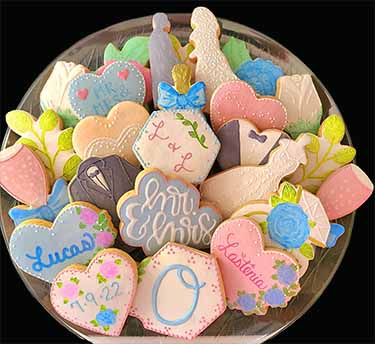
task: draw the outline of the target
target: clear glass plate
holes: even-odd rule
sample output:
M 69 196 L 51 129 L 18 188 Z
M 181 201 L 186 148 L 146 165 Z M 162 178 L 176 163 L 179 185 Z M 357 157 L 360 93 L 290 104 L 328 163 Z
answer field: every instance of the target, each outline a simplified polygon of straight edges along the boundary
M 245 317 L 241 312 L 228 310 L 198 337 L 194 341 L 198 343 L 261 343 L 285 329 L 304 314 L 318 299 L 333 277 L 342 260 L 350 240 L 355 214 L 353 213 L 337 221 L 346 227 L 346 232 L 338 241 L 337 245 L 330 249 L 317 249 L 316 258 L 311 262 L 308 270 L 301 281 L 302 290 L 289 304 L 286 309 L 270 309 L 266 316 L 255 316 Z M 55 62 L 59 60 L 71 61 L 85 65 L 94 70 L 102 64 L 105 46 L 111 41 L 120 48 L 127 39 L 136 35 L 148 35 L 152 32 L 151 21 L 152 16 L 122 22 L 88 36 L 77 43 L 64 52 L 53 61 L 33 83 L 21 101 L 18 107 L 36 115 L 40 113 L 39 94 L 49 75 Z M 229 36 L 234 36 L 246 41 L 252 56 L 269 59 L 283 68 L 285 74 L 306 73 L 312 74 L 314 81 L 323 104 L 324 116 L 333 113 L 340 113 L 329 93 L 308 67 L 288 50 L 270 38 L 243 25 L 223 19 L 219 21 L 222 25 L 222 32 L 221 41 L 225 42 Z M 86 330 L 67 322 L 60 318 L 52 308 L 49 299 L 49 284 L 24 273 L 17 269 L 20 276 L 31 293 L 52 316 L 63 325 L 78 336 L 94 343 L 160 343 L 181 343 L 185 341 L 162 336 L 144 329 L 141 323 L 137 319 L 129 317 L 119 338 L 96 335 Z M 14 225 L 8 215 L 9 209 L 17 203 L 1 189 L 0 210 L 0 217 L 3 236 L 7 244 Z M 172 25 L 172 31 L 185 45 L 191 31 L 190 24 L 190 14 L 169 14 Z M 4 138 L 2 149 L 14 143 L 17 138 L 15 134 L 8 130 Z M 347 131 L 344 142 L 351 145 L 351 141 Z

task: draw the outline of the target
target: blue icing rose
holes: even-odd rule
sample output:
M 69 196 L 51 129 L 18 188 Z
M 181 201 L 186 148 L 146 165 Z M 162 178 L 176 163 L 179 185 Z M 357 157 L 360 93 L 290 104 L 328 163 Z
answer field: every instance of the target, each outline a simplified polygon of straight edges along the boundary
M 264 299 L 269 305 L 274 307 L 279 306 L 285 303 L 285 297 L 283 293 L 280 289 L 276 288 L 272 288 L 274 289 L 270 289 L 265 293 L 264 298 Z
M 297 273 L 296 272 L 292 267 L 291 265 L 283 265 L 279 267 L 277 271 L 278 280 L 283 284 L 288 286 L 296 281 L 297 277 Z
M 258 94 L 266 96 L 274 96 L 276 92 L 276 82 L 278 78 L 284 75 L 282 69 L 278 66 L 274 65 L 271 61 L 258 58 L 254 60 L 249 60 L 242 63 L 235 73 L 240 79 L 246 82 L 251 85 Z
M 281 203 L 271 210 L 267 218 L 267 227 L 270 238 L 283 247 L 287 249 L 298 248 L 308 239 L 310 232 L 310 227 L 308 221 L 308 217 L 299 205 L 286 202 L 285 203 Z
M 244 295 L 239 296 L 236 302 L 240 306 L 243 311 L 248 312 L 252 310 L 256 307 L 256 302 L 254 297 L 248 294 L 244 294 Z
M 106 326 L 115 324 L 116 320 L 116 313 L 111 309 L 107 309 L 105 310 L 101 310 L 96 316 L 96 320 L 100 326 Z

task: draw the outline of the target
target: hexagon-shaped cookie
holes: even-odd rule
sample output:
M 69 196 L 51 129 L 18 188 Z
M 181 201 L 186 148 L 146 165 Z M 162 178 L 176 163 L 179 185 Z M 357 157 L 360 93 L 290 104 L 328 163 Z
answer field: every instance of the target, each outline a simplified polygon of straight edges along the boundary
M 220 143 L 210 127 L 201 111 L 197 110 L 183 109 L 179 110 L 170 110 L 154 111 L 145 124 L 138 136 L 133 146 L 133 151 L 144 168 L 155 167 L 163 171 L 164 173 L 177 175 L 192 183 L 196 184 L 205 180 L 216 158 L 220 149 Z
M 226 308 L 226 300 L 220 271 L 216 260 L 212 255 L 175 243 L 168 243 L 153 256 L 147 258 L 140 263 L 138 267 L 139 280 L 136 294 L 130 314 L 140 320 L 145 328 L 169 336 L 186 339 L 192 339 L 196 337 L 222 314 Z

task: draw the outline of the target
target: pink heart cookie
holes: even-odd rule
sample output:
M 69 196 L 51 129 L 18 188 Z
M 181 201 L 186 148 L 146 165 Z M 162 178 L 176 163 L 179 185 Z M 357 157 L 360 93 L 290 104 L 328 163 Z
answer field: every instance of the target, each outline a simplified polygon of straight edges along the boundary
M 264 249 L 264 245 L 260 227 L 254 222 L 247 218 L 238 218 L 225 221 L 216 229 L 211 242 L 211 253 L 217 258 L 223 279 L 229 308 L 240 310 L 246 315 L 256 314 L 261 315 L 265 314 L 269 308 L 285 307 L 291 298 L 300 291 L 298 268 L 297 262 L 289 255 L 280 250 Z
M 52 284 L 50 293 L 50 297 L 52 305 L 60 316 L 73 323 L 91 331 L 107 335 L 116 336 L 120 335 L 122 329 L 132 304 L 137 286 L 137 267 L 135 261 L 128 255 L 124 252 L 118 249 L 105 249 L 95 256 L 87 268 L 83 265 L 72 265 L 63 270 L 57 275 Z
M 323 183 L 318 190 L 317 195 L 321 202 L 328 216 L 329 220 L 340 218 L 351 213 L 357 209 L 369 198 L 373 191 L 374 187 L 371 181 L 365 173 L 357 166 L 353 164 L 350 164 L 340 168 L 330 175 Z
M 24 145 L 16 143 L 12 146 L 0 152 L 0 186 L 10 194 L 14 198 L 23 203 L 33 207 L 39 207 L 46 204 L 50 185 L 48 174 L 42 162 L 34 153 L 31 149 Z
M 220 85 L 215 91 L 211 99 L 210 108 L 211 110 L 210 115 L 212 127 L 216 131 L 229 120 L 237 118 L 244 118 L 250 120 L 260 130 L 264 130 L 273 128 L 282 130 L 286 126 L 287 120 L 287 113 L 285 108 L 280 101 L 272 97 L 257 97 L 255 92 L 252 87 L 243 81 L 234 80 L 226 82 Z

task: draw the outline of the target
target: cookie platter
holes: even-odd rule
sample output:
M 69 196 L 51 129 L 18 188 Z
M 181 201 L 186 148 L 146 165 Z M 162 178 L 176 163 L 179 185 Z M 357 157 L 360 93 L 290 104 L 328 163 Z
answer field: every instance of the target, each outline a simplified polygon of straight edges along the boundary
M 299 280 L 300 291 L 297 296 L 291 299 L 286 308 L 270 308 L 263 316 L 260 305 L 258 315 L 244 316 L 245 312 L 234 311 L 228 308 L 193 341 L 207 343 L 216 341 L 219 335 L 222 343 L 261 343 L 285 329 L 304 314 L 320 296 L 331 280 L 340 264 L 349 243 L 355 216 L 354 212 L 334 221 L 345 227 L 345 231 L 333 247 L 329 249 L 315 248 L 315 258 L 309 262 L 307 270 Z M 94 71 L 103 65 L 103 55 L 106 47 L 110 41 L 117 47 L 122 47 L 127 40 L 135 36 L 150 36 L 153 30 L 152 23 L 152 15 L 122 22 L 88 36 L 64 52 L 53 61 L 34 82 L 20 103 L 18 108 L 33 114 L 40 114 L 40 94 L 57 61 L 71 61 L 85 66 Z M 301 61 L 285 48 L 270 38 L 248 27 L 223 19 L 219 19 L 221 26 L 220 44 L 224 44 L 234 37 L 245 42 L 251 56 L 271 61 L 282 69 L 285 75 L 306 74 L 312 75 L 313 81 L 323 107 L 322 121 L 331 114 L 341 114 L 326 88 Z M 56 305 L 52 306 L 50 299 L 50 277 L 46 275 L 34 277 L 17 268 L 18 273 L 31 293 L 52 316 L 68 329 L 80 337 L 94 343 L 153 343 L 183 342 L 183 340 L 162 336 L 145 328 L 144 323 L 132 316 L 128 316 L 119 337 L 102 336 L 64 319 L 56 312 Z M 191 14 L 168 14 L 172 32 L 184 46 L 187 42 L 192 31 L 190 23 Z M 9 210 L 16 205 L 17 201 L 1 190 L 1 228 L 7 245 L 14 230 L 14 224 L 8 215 Z M 111 255 L 116 256 L 116 264 L 127 264 L 126 258 L 112 250 L 107 256 L 98 256 L 89 265 L 95 270 L 95 264 L 106 264 L 105 260 Z M 2 145 L 2 149 L 12 146 L 18 139 L 17 135 L 8 129 Z M 204 141 L 193 126 L 191 137 L 198 140 L 201 146 L 208 144 L 215 145 L 215 140 L 209 141 L 210 137 L 206 133 Z M 192 289 L 191 281 L 187 276 L 192 272 L 184 269 L 182 283 Z M 142 248 L 147 255 L 154 255 L 158 249 L 152 246 Z M 154 172 L 150 170 L 149 175 L 145 174 L 137 181 L 140 189 L 142 184 Z M 352 146 L 347 129 L 341 144 Z M 206 178 L 201 173 L 194 177 L 193 183 L 200 183 Z M 213 236 L 212 241 L 217 242 L 216 248 L 222 247 L 220 235 Z M 132 257 L 139 262 L 143 257 L 142 253 L 132 252 Z M 118 208 L 126 207 L 129 197 L 120 202 Z M 82 212 L 90 213 L 82 206 L 76 213 L 82 217 Z M 53 284 L 58 286 L 64 283 L 64 276 L 60 275 L 61 280 Z M 178 245 L 167 249 L 173 252 L 181 249 Z M 204 130 L 204 123 L 197 120 L 200 129 Z M 187 120 L 186 115 L 176 119 L 182 122 Z M 225 225 L 221 225 L 220 234 L 226 230 Z M 195 287 L 198 293 L 202 285 L 198 283 Z M 129 76 L 121 74 L 122 70 L 117 74 L 125 79 Z M 209 186 L 205 192 L 208 199 L 210 193 Z M 88 216 L 84 226 L 88 225 L 91 221 Z M 244 224 L 238 223 L 238 227 L 247 226 L 246 220 Z M 220 168 L 215 165 L 213 169 L 216 173 Z M 107 73 L 109 68 L 116 69 L 116 63 L 111 67 L 107 67 Z M 98 326 L 97 321 L 93 319 L 93 326 Z M 87 302 L 94 302 L 90 295 Z M 136 109 L 131 109 L 135 113 L 142 113 Z M 129 271 L 135 268 L 129 263 Z M 187 333 L 183 338 L 188 338 L 191 334 Z M 283 197 L 281 188 L 278 196 Z M 143 142 L 138 142 L 141 150 Z M 211 254 L 214 249 L 211 242 Z M 147 276 L 142 277 L 147 283 Z M 81 87 L 76 94 L 80 95 Z M 253 131 L 254 135 L 262 136 Z M 81 94 L 86 99 L 87 94 Z M 129 239 L 126 244 L 132 244 Z M 105 306 L 101 311 L 106 312 Z M 97 217 L 102 218 L 100 212 Z M 141 156 L 146 156 L 144 151 Z M 225 165 L 227 160 L 223 158 Z M 236 308 L 233 304 L 230 308 Z M 232 211 L 225 218 L 229 217 Z

